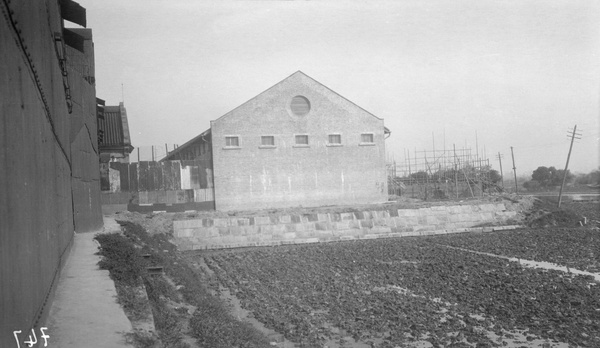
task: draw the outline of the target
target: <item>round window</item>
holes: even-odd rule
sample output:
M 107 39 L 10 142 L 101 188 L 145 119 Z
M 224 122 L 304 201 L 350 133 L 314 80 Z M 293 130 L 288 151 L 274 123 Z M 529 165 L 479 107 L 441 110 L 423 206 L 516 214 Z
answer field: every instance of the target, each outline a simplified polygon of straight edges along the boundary
M 303 116 L 309 113 L 310 109 L 310 103 L 308 99 L 302 96 L 296 96 L 292 98 L 292 100 L 290 106 L 291 111 L 297 116 Z

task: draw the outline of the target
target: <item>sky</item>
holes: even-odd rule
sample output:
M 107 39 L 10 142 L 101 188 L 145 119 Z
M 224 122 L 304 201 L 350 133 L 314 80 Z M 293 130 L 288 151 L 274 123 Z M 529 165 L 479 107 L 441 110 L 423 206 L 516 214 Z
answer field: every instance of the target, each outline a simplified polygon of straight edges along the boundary
M 457 148 L 468 148 L 489 160 L 494 169 L 499 169 L 497 155 L 501 153 L 504 175 L 512 173 L 511 146 L 518 175 L 528 175 L 539 166 L 564 168 L 570 144 L 568 133 L 575 125 L 582 138 L 574 143 L 569 168 L 572 172 L 587 173 L 600 167 L 600 2 L 594 0 L 536 1 L 428 0 L 382 1 L 307 1 L 75 0 L 87 10 L 87 27 L 92 28 L 94 40 L 97 96 L 113 106 L 123 101 L 128 114 L 132 145 L 148 150 L 152 144 L 164 150 L 164 144 L 183 144 L 210 127 L 209 123 L 299 70 L 382 119 L 392 135 L 386 140 L 387 158 L 403 164 L 407 153 Z

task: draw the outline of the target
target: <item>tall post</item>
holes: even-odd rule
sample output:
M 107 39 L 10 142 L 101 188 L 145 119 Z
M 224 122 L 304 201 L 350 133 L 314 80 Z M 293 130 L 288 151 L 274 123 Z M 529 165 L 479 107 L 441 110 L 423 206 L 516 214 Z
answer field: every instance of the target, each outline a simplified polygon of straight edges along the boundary
M 503 174 L 502 164 L 501 160 L 502 156 L 498 151 L 498 158 L 500 167 L 500 171 L 501 177 L 502 187 L 504 187 Z
M 168 147 L 166 143 L 165 144 L 165 149 L 166 153 L 165 156 L 166 158 L 169 154 Z
M 558 204 L 558 208 L 560 208 L 561 204 L 562 197 L 562 193 L 566 180 L 568 167 L 571 153 L 574 141 L 576 139 L 575 135 L 582 135 L 576 133 L 577 125 L 575 125 L 573 130 L 571 134 L 571 141 L 567 159 L 565 167 L 564 172 L 563 178 L 559 193 Z
M 140 160 L 140 149 L 141 148 L 137 147 L 137 161 L 139 164 Z
M 153 163 L 155 159 L 154 156 L 154 147 L 152 144 L 152 159 Z
M 459 196 L 458 189 L 457 167 L 456 160 L 456 153 L 455 144 L 453 144 L 454 156 L 454 178 L 455 186 L 456 196 L 457 200 Z
M 515 163 L 514 158 L 513 148 L 511 145 L 511 152 L 513 167 L 515 183 L 515 194 L 518 194 L 518 188 L 517 179 Z

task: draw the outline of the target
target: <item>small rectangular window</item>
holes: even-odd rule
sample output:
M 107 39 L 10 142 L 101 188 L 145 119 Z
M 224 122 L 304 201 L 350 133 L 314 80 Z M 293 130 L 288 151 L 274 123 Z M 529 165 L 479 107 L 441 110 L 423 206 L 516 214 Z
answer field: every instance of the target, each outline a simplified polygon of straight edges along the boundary
M 295 144 L 298 145 L 308 145 L 308 135 L 296 135 L 295 138 Z
M 331 144 L 337 145 L 341 145 L 341 135 L 339 134 L 329 134 L 328 139 L 328 143 Z
M 372 143 L 374 142 L 373 138 L 373 134 L 371 133 L 365 133 L 361 134 L 361 143 Z
M 261 136 L 261 146 L 274 146 L 275 144 L 274 140 L 274 136 Z
M 227 136 L 226 139 L 226 147 L 239 147 L 239 137 L 235 136 Z

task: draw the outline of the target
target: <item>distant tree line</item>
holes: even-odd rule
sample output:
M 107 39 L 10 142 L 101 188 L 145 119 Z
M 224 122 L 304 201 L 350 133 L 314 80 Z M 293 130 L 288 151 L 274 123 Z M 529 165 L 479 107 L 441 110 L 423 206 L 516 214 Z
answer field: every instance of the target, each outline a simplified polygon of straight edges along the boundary
M 557 169 L 552 166 L 550 167 L 540 166 L 531 174 L 531 179 L 523 184 L 523 187 L 530 191 L 536 191 L 553 190 L 559 187 L 562 183 L 565 174 L 564 170 Z M 574 175 L 567 169 L 565 183 L 568 184 L 573 184 L 579 186 L 594 186 L 600 184 L 600 170 L 595 170 L 587 174 L 582 174 Z

